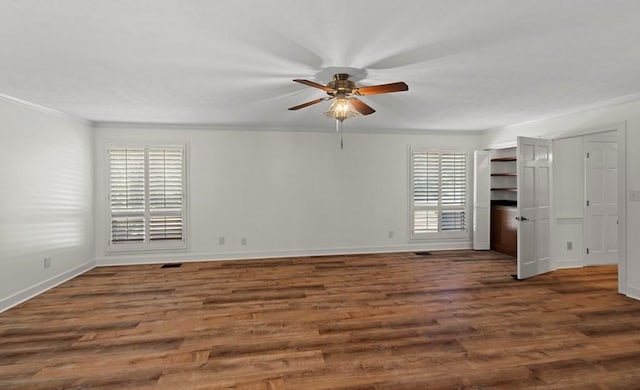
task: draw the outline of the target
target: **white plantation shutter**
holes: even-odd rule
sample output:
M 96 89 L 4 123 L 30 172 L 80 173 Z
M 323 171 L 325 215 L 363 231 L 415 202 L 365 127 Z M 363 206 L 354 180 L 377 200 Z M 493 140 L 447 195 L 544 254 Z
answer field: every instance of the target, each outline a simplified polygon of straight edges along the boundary
M 439 187 L 440 179 L 440 158 L 439 153 L 421 152 L 414 152 L 412 157 L 413 191 L 414 217 L 413 232 L 418 233 L 438 232 L 439 216 L 436 210 L 428 210 L 429 206 L 433 207 L 437 207 L 439 203 L 440 193 Z
M 111 249 L 140 249 L 177 247 L 184 246 L 184 228 L 185 212 L 184 208 L 185 190 L 185 150 L 183 146 L 148 146 L 144 147 L 109 147 L 109 178 Z
M 414 214 L 413 233 L 421 233 L 438 232 L 438 212 L 434 210 L 415 210 Z
M 466 226 L 465 212 L 466 204 L 466 154 L 462 153 L 441 153 L 440 157 L 441 165 L 441 220 L 440 227 L 441 231 L 466 231 Z
M 466 154 L 422 151 L 412 150 L 411 155 L 411 206 L 413 219 L 411 229 L 413 238 L 420 238 L 432 233 L 453 232 L 466 232 Z
M 440 170 L 441 176 L 441 205 L 464 205 L 466 196 L 466 155 L 462 153 L 441 153 L 440 158 L 441 166 Z
M 439 153 L 423 153 L 415 152 L 413 156 L 413 167 L 414 189 L 413 196 L 415 204 L 423 206 L 437 206 L 439 202 L 439 184 L 440 158 Z
M 113 148 L 109 152 L 110 169 L 109 167 L 110 187 L 111 231 L 111 243 L 140 242 L 145 241 L 145 152 L 143 148 Z
M 157 148 L 149 148 L 149 196 L 150 218 L 150 230 L 149 237 L 151 241 L 164 240 L 183 240 L 183 199 L 184 195 L 183 186 L 183 149 L 179 147 L 169 147 Z

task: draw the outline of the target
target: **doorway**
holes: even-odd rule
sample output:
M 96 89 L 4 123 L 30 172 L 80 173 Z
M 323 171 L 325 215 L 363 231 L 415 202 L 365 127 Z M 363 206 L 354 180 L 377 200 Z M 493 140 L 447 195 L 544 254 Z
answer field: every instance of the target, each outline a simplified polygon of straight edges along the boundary
M 564 132 L 553 140 L 565 145 L 569 160 L 560 156 L 565 153 L 556 154 L 559 161 L 554 161 L 561 169 L 555 171 L 561 175 L 565 171 L 565 177 L 556 177 L 555 184 L 562 183 L 553 190 L 557 206 L 553 212 L 555 223 L 552 233 L 554 242 L 554 268 L 566 268 L 605 264 L 618 264 L 618 292 L 625 295 L 627 290 L 626 221 L 626 123 L 622 122 L 610 126 Z M 570 161 L 574 161 L 583 167 L 579 169 L 572 169 Z M 569 254 L 571 249 L 578 250 L 573 257 Z M 574 149 L 566 148 L 572 144 L 576 147 Z M 570 141 L 579 139 L 579 144 Z M 579 244 L 571 248 L 572 242 Z M 580 190 L 575 192 L 572 187 Z

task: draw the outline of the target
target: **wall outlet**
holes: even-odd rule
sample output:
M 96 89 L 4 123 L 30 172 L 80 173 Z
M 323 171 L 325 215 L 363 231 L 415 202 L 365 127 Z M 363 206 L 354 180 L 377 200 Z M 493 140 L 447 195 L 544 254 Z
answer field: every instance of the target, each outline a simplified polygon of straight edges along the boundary
M 218 241 L 219 243 L 219 245 L 225 245 L 225 238 L 224 236 L 220 236 Z
M 391 239 L 394 237 L 394 232 L 395 231 L 391 230 L 389 231 L 388 232 L 388 238 Z
M 43 264 L 44 268 L 50 268 L 51 266 L 51 258 L 49 257 L 45 257 L 43 260 Z
M 247 240 L 246 238 L 242 238 L 241 241 L 241 245 L 247 245 Z
M 570 251 L 573 250 L 573 245 L 572 241 L 567 241 L 566 244 L 566 249 Z

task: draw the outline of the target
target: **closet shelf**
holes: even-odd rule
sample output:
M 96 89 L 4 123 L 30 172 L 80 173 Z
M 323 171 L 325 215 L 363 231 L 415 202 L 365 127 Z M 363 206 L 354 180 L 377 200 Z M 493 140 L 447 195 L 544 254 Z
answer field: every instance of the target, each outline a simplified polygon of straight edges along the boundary
M 492 158 L 491 161 L 517 161 L 517 158 L 514 156 L 509 156 L 511 157 L 506 157 Z
M 517 174 L 513 172 L 509 173 L 491 173 L 491 176 L 517 176 Z
M 491 191 L 511 191 L 516 192 L 517 190 L 517 188 L 509 187 L 505 187 L 507 188 L 491 188 Z

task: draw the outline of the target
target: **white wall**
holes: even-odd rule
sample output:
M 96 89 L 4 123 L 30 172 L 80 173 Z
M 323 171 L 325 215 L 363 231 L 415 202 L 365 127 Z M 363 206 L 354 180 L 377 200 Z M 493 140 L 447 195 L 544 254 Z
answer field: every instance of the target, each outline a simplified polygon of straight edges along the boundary
M 640 242 L 637 238 L 640 234 L 640 202 L 631 202 L 628 195 L 630 191 L 640 191 L 640 153 L 635 152 L 640 146 L 640 102 L 633 102 L 614 106 L 591 110 L 523 124 L 495 130 L 485 133 L 482 143 L 485 147 L 503 145 L 515 142 L 515 136 L 539 136 L 547 138 L 558 138 L 577 133 L 586 129 L 591 129 L 604 131 L 616 128 L 621 124 L 626 127 L 626 151 L 618 151 L 625 154 L 626 176 L 626 185 L 627 193 L 622 194 L 624 203 L 626 207 L 626 215 L 620 217 L 622 222 L 626 224 L 626 264 L 619 265 L 626 268 L 626 280 L 621 281 L 627 295 L 640 299 Z
M 88 122 L 0 96 L 0 312 L 92 267 L 94 255 L 93 186 L 92 179 L 92 129 Z M 51 257 L 51 268 L 44 269 L 44 257 Z
M 470 237 L 464 241 L 424 244 L 410 244 L 408 230 L 408 145 L 427 146 L 433 148 L 475 150 L 479 143 L 480 135 L 434 133 L 430 135 L 349 133 L 347 122 L 344 149 L 340 149 L 337 137 L 329 121 L 326 132 L 260 131 L 225 130 L 165 127 L 161 128 L 114 126 L 102 125 L 97 127 L 95 136 L 96 218 L 96 259 L 99 264 L 115 264 L 177 260 L 188 260 L 388 251 L 471 247 Z M 188 251 L 169 254 L 111 254 L 107 253 L 108 225 L 106 203 L 106 149 L 109 144 L 141 143 L 188 143 L 188 246 Z M 219 237 L 225 237 L 225 245 L 218 244 Z M 247 238 L 247 245 L 241 245 L 241 238 Z

